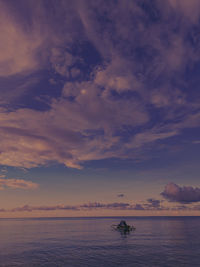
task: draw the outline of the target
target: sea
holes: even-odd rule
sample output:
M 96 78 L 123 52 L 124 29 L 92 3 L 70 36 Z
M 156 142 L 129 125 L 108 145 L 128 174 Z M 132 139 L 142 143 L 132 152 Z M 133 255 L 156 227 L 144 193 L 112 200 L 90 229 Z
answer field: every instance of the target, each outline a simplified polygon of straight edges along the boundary
M 23 219 L 0 219 L 0 266 L 24 266 L 28 267 L 37 266 L 37 267 L 44 266 L 95 267 L 118 267 L 116 266 L 133 267 L 141 266 L 148 267 L 176 267 L 187 266 L 189 267 L 200 266 L 200 217 L 96 217 L 94 218 L 45 218 Z M 125 220 L 130 225 L 134 225 L 137 229 L 129 233 L 121 232 L 113 230 L 111 226 L 119 223 L 121 219 Z

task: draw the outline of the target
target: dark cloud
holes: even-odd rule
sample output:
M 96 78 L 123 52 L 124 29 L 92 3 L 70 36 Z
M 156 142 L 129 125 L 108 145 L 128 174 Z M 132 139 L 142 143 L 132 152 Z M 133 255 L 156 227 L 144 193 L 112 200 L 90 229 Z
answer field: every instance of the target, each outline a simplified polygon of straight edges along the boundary
M 122 198 L 126 196 L 123 194 L 118 194 L 117 197 Z
M 106 204 L 95 202 L 96 203 L 92 203 L 81 205 L 80 208 L 89 209 L 96 209 L 100 208 L 107 209 L 126 209 L 130 207 L 130 204 L 128 203 L 110 203 Z
M 170 183 L 166 185 L 164 190 L 161 194 L 164 198 L 172 202 L 187 203 L 197 202 L 200 201 L 200 188 L 196 188 L 189 186 L 185 186 L 181 187 L 174 183 Z
M 151 199 L 147 199 L 148 204 L 146 204 L 150 206 L 149 207 L 157 208 L 161 206 L 160 205 L 161 201 L 159 200 L 154 199 L 150 198 Z
M 1 208 L 0 207 L 0 212 L 6 212 L 8 210 Z

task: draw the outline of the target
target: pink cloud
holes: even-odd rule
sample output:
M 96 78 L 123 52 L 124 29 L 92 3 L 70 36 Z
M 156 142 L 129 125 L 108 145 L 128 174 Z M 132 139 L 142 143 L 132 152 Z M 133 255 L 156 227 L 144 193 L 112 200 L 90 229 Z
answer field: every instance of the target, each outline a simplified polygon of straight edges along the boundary
M 200 2 L 197 0 L 189 0 L 191 1 L 185 0 L 169 0 L 169 2 L 173 8 L 177 9 L 185 16 L 193 22 L 196 22 L 199 17 L 200 13 Z
M 162 87 L 152 89 L 145 85 L 146 77 L 151 74 L 151 78 L 156 80 L 160 74 L 165 74 L 168 81 L 168 76 L 176 70 L 183 70 L 188 56 L 192 53 L 184 43 L 185 33 L 170 34 L 170 28 L 165 28 L 164 24 L 146 27 L 143 20 L 144 10 L 134 1 L 128 1 L 124 0 L 117 3 L 102 1 L 99 9 L 99 1 L 81 1 L 70 3 L 62 1 L 57 5 L 53 4 L 54 15 L 48 14 L 41 2 L 30 1 L 30 13 L 32 24 L 27 30 L 19 14 L 14 16 L 9 6 L 1 2 L 0 21 L 0 29 L 2 33 L 2 39 L 0 61 L 0 75 L 7 76 L 37 70 L 43 65 L 43 60 L 48 62 L 54 71 L 66 79 L 80 74 L 81 70 L 74 67 L 75 61 L 84 59 L 70 52 L 70 47 L 78 41 L 86 40 L 92 44 L 102 57 L 101 66 L 95 66 L 91 72 L 89 79 L 77 82 L 67 82 L 63 85 L 61 96 L 50 101 L 48 111 L 38 111 L 25 108 L 20 108 L 14 111 L 4 109 L 0 109 L 0 164 L 11 166 L 29 168 L 47 164 L 51 162 L 57 162 L 73 168 L 81 168 L 84 161 L 112 158 L 139 158 L 142 150 L 158 141 L 167 139 L 179 134 L 184 127 L 195 127 L 200 125 L 200 118 L 199 113 L 194 114 L 194 105 L 186 103 L 185 95 L 178 89 Z M 164 19 L 169 16 L 168 12 L 173 9 L 184 14 L 192 14 L 192 10 L 197 10 L 198 1 L 182 1 L 170 0 L 162 4 L 166 11 Z M 150 107 L 157 109 L 164 109 L 162 123 L 150 127 L 151 115 L 148 109 Z M 133 51 L 139 45 L 144 53 L 149 51 L 151 58 L 150 62 L 140 62 L 135 59 Z M 96 14 L 108 16 L 112 22 L 102 29 L 97 18 Z M 132 129 L 133 133 L 128 136 L 127 141 L 123 141 L 123 132 L 126 127 Z M 160 39 L 164 31 L 168 40 L 168 45 Z M 160 12 L 164 12 L 160 4 Z M 181 113 L 176 110 L 181 107 Z M 135 16 L 138 20 L 133 23 Z M 73 101 L 68 100 L 73 97 Z M 196 104 L 197 109 L 200 104 Z
M 180 122 L 175 123 L 173 122 L 169 123 L 164 126 L 156 126 L 150 129 L 145 129 L 130 137 L 124 145 L 122 142 L 120 136 L 114 133 L 123 129 L 123 125 L 131 125 L 131 127 L 137 127 L 140 125 L 144 125 L 149 121 L 148 114 L 140 103 L 127 100 L 112 101 L 109 96 L 103 95 L 97 86 L 89 82 L 82 82 L 74 85 L 70 84 L 64 88 L 63 97 L 58 100 L 54 100 L 49 111 L 36 111 L 28 109 L 21 109 L 11 112 L 4 109 L 0 109 L 0 144 L 1 148 L 0 159 L 0 164 L 4 165 L 29 168 L 47 164 L 50 162 L 58 162 L 73 168 L 81 168 L 81 163 L 90 160 L 95 160 L 115 157 L 122 158 L 126 157 L 133 158 L 140 156 L 139 149 L 149 144 L 153 144 L 159 140 L 165 140 L 179 134 L 184 127 L 196 127 L 199 123 L 199 114 L 188 115 Z M 75 99 L 72 103 L 65 98 L 65 94 L 71 91 L 75 95 Z
M 2 209 L 2 213 L 4 211 L 16 212 L 20 212 L 47 211 L 70 210 L 77 211 L 84 210 L 82 211 L 91 210 L 137 210 L 167 210 L 170 208 L 159 205 L 157 200 L 148 200 L 147 202 L 143 203 L 137 203 L 133 204 L 120 202 L 108 203 L 103 203 L 97 202 L 78 205 L 50 205 L 52 206 L 45 205 L 37 206 L 25 205 L 21 207 L 18 207 L 10 209 Z
M 11 209 L 10 211 L 13 212 L 21 212 L 26 211 L 30 212 L 35 211 L 47 211 L 64 210 L 78 210 L 78 207 L 74 206 L 59 205 L 53 206 L 36 206 L 24 205 L 24 206 Z
M 146 122 L 148 117 L 142 106 L 136 100 L 135 105 L 127 99 L 124 104 L 124 100 L 115 101 L 102 95 L 98 86 L 89 82 L 70 84 L 63 89 L 63 97 L 58 100 L 54 100 L 49 111 L 44 112 L 27 109 L 19 109 L 13 112 L 3 110 L 0 114 L 1 127 L 0 128 L 1 146 L 0 163 L 5 165 L 29 168 L 55 161 L 62 163 L 69 167 L 80 168 L 80 163 L 87 160 L 108 158 L 116 155 L 120 157 L 121 152 L 120 137 L 114 136 L 116 130 L 121 128 L 124 123 L 137 126 Z M 66 94 L 75 91 L 76 98 L 75 101 L 71 102 L 64 98 Z M 115 146 L 119 147 L 117 153 L 111 148 Z
M 34 183 L 30 181 L 26 181 L 22 179 L 12 179 L 0 178 L 0 190 L 3 190 L 7 188 L 16 189 L 26 189 L 24 190 L 34 189 L 38 188 L 38 184 Z
M 0 51 L 1 49 L 0 58 L 0 76 L 5 76 L 14 75 L 19 73 L 31 71 L 35 70 L 39 68 L 39 62 L 37 58 L 37 52 L 40 47 L 44 41 L 44 37 L 39 32 L 32 28 L 30 33 L 26 32 L 11 13 L 5 3 L 1 2 L 0 5 L 0 26 L 1 38 Z

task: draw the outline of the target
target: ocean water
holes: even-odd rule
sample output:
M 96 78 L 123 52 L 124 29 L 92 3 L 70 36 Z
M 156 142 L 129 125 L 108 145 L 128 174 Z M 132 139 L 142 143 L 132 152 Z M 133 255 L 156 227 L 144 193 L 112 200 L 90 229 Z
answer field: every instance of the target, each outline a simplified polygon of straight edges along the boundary
M 29 267 L 36 266 L 64 266 L 77 267 L 81 266 L 94 267 L 98 266 L 107 267 L 125 266 L 126 267 L 135 267 L 139 266 L 152 267 L 162 266 L 163 267 L 200 266 L 200 217 L 141 217 L 105 218 L 70 218 L 8 219 L 0 219 L 0 266 L 25 266 Z M 111 229 L 111 224 L 117 224 L 121 219 L 125 219 L 127 223 L 135 226 L 136 230 L 127 235 Z

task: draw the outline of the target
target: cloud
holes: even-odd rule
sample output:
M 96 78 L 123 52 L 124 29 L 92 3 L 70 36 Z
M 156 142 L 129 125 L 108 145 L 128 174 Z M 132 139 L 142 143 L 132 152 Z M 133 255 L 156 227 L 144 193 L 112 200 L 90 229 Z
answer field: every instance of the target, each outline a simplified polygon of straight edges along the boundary
M 26 211 L 30 212 L 35 211 L 47 211 L 64 210 L 77 210 L 79 209 L 75 206 L 58 205 L 54 206 L 36 206 L 24 205 L 24 206 L 11 209 L 10 211 L 13 212 L 22 212 Z
M 200 200 L 200 188 L 194 188 L 190 186 L 185 186 L 181 187 L 177 185 L 174 183 L 170 183 L 166 185 L 164 190 L 161 194 L 163 197 L 170 201 L 174 202 L 185 203 L 185 204 L 195 202 L 199 202 Z
M 118 194 L 117 197 L 122 198 L 126 196 L 123 194 Z
M 81 169 L 86 161 L 105 159 L 109 158 L 132 159 L 151 157 L 153 151 L 159 148 L 159 143 L 170 143 L 171 139 L 179 135 L 180 141 L 184 128 L 200 127 L 199 98 L 193 96 L 195 89 L 185 77 L 185 70 L 194 68 L 200 58 L 198 46 L 198 34 L 195 30 L 198 25 L 199 7 L 198 1 L 182 1 L 170 0 L 163 3 L 159 1 L 124 1 L 56 1 L 49 1 L 48 7 L 41 1 L 22 1 L 18 4 L 7 1 L 1 3 L 1 23 L 2 39 L 0 61 L 0 76 L 8 78 L 12 76 L 12 86 L 3 79 L 1 92 L 5 92 L 5 98 L 0 99 L 0 104 L 4 104 L 0 111 L 0 164 L 10 166 L 30 168 L 57 162 L 69 167 Z M 48 72 L 47 79 L 54 83 L 54 92 L 49 82 L 41 86 L 36 78 L 26 74 L 37 72 L 46 77 L 41 69 L 42 67 Z M 47 100 L 47 105 L 31 104 L 37 99 L 41 99 L 44 93 Z M 18 76 L 19 82 L 15 83 L 13 76 Z M 24 94 L 30 101 L 23 102 Z M 191 15 L 195 10 L 194 21 Z
M 196 140 L 191 143 L 195 144 L 200 144 L 200 140 Z
M 139 203 L 112 202 L 114 203 L 91 202 L 83 204 L 77 205 L 68 205 L 64 204 L 50 205 L 40 205 L 36 206 L 32 205 L 26 205 L 9 209 L 2 208 L 1 207 L 0 212 L 30 212 L 39 211 L 43 212 L 58 211 L 83 211 L 102 210 L 106 210 L 127 211 L 182 211 L 188 212 L 195 211 L 199 211 L 200 209 L 200 205 L 195 205 L 190 201 L 191 202 L 181 201 L 177 201 L 171 200 L 174 202 L 179 202 L 182 204 L 178 205 L 171 206 L 160 204 L 164 202 L 165 201 L 151 198 Z
M 14 75 L 22 72 L 26 72 L 35 70 L 39 68 L 39 61 L 37 58 L 37 54 L 38 50 L 44 41 L 44 36 L 38 32 L 33 29 L 31 29 L 29 33 L 25 31 L 21 25 L 16 21 L 15 16 L 11 14 L 8 7 L 5 3 L 1 1 L 0 6 L 0 21 L 1 43 L 0 48 L 1 52 L 0 57 L 0 76 L 5 76 Z
M 26 189 L 24 190 L 34 189 L 38 188 L 38 184 L 34 183 L 30 181 L 26 181 L 22 179 L 14 179 L 0 178 L 0 190 L 3 190 L 8 188 L 15 189 Z M 5 177 L 4 175 L 2 176 L 0 176 L 1 177 Z
M 134 107 L 130 101 L 126 101 L 126 106 L 123 106 L 123 101 L 114 101 L 104 100 L 97 96 L 98 91 L 93 90 L 96 88 L 90 86 L 90 83 L 86 83 L 83 87 L 79 85 L 82 88 L 87 88 L 87 95 L 78 94 L 77 101 L 72 102 L 62 99 L 54 102 L 50 111 L 43 112 L 26 109 L 19 109 L 13 112 L 7 112 L 5 109 L 0 115 L 1 126 L 0 129 L 0 135 L 2 138 L 0 159 L 0 163 L 5 165 L 30 168 L 53 161 L 65 164 L 66 166 L 80 168 L 80 162 L 95 159 L 100 159 L 123 155 L 125 153 L 121 149 L 120 138 L 114 135 L 116 129 L 120 128 L 125 120 L 133 125 L 137 125 L 146 121 L 146 116 L 142 109 L 136 105 Z M 98 119 L 98 124 L 94 123 Z
M 148 204 L 145 204 L 149 207 L 156 208 L 159 208 L 161 203 L 161 201 L 160 200 L 149 198 L 151 199 L 147 199 Z
M 25 205 L 21 207 L 17 207 L 12 209 L 6 210 L 7 209 L 2 209 L 2 213 L 4 211 L 17 212 L 21 212 L 28 211 L 26 212 L 39 211 L 46 211 L 69 210 L 77 211 L 82 210 L 104 209 L 119 210 L 129 209 L 130 205 L 131 204 L 125 203 L 109 203 L 107 204 L 103 203 L 96 202 L 92 203 L 77 205 L 61 205 L 47 206 L 49 205 L 37 206 Z
M 123 209 L 127 209 L 130 205 L 129 203 L 121 203 L 123 202 L 117 203 L 119 202 L 114 203 L 110 203 L 106 204 L 95 202 L 96 203 L 92 203 L 81 205 L 80 208 L 87 209 L 97 209 L 101 208 L 106 209 L 119 209 L 119 210 Z
M 2 208 L 1 207 L 0 212 L 6 212 L 7 210 Z
M 172 137 L 178 134 L 178 131 L 174 130 L 170 130 L 167 132 L 166 130 L 162 131 L 162 128 L 158 129 L 154 128 L 156 129 L 152 129 L 152 130 L 136 134 L 133 138 L 132 140 L 133 141 L 126 145 L 129 147 L 140 147 L 146 144 L 154 143 L 156 141 L 164 139 L 164 140 L 168 138 Z
M 135 203 L 135 204 L 120 202 L 109 203 L 93 202 L 77 205 L 43 205 L 39 206 L 25 205 L 21 207 L 17 207 L 10 209 L 1 209 L 0 212 L 22 212 L 45 211 L 51 211 L 66 210 L 78 211 L 83 210 L 81 211 L 98 210 L 130 210 L 128 211 L 134 210 L 132 211 L 144 210 L 148 211 L 149 210 L 168 210 L 169 208 L 155 204 L 156 200 L 153 200 L 153 205 L 151 200 L 147 200 L 149 201 L 146 203 Z
M 195 23 L 199 17 L 200 13 L 199 11 L 200 5 L 199 1 L 197 0 L 189 0 L 191 1 L 183 0 L 169 0 L 169 2 L 173 8 L 180 10 L 178 11 L 180 12 L 193 22 Z

